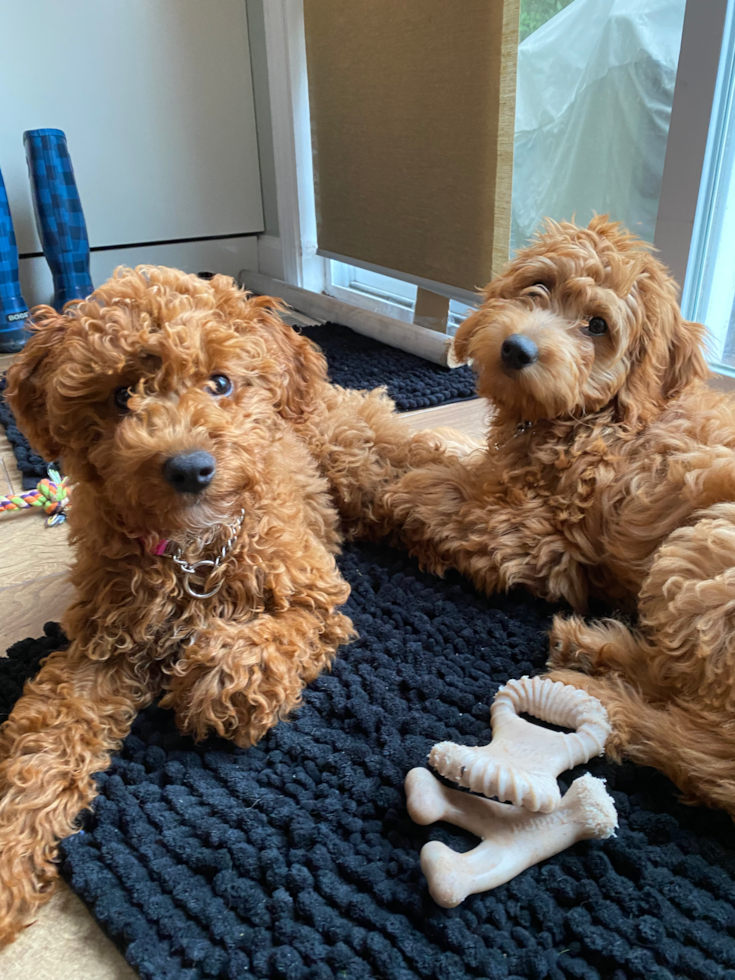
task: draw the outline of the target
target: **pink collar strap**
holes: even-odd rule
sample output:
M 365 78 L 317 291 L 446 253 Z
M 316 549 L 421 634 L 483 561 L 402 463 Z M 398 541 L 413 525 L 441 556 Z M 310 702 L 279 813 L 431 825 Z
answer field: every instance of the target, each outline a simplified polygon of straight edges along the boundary
M 142 536 L 138 539 L 144 552 L 159 556 L 164 555 L 169 544 L 169 539 L 152 539 Z

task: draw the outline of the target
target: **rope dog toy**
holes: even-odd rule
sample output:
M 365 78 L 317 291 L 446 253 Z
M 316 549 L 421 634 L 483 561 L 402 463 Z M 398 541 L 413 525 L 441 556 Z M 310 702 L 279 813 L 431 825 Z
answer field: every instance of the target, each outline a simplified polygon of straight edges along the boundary
M 46 526 L 54 526 L 63 522 L 66 516 L 65 512 L 70 503 L 68 479 L 61 477 L 57 470 L 49 466 L 49 477 L 41 480 L 35 489 L 14 495 L 0 497 L 0 513 L 33 508 L 42 508 L 47 515 Z

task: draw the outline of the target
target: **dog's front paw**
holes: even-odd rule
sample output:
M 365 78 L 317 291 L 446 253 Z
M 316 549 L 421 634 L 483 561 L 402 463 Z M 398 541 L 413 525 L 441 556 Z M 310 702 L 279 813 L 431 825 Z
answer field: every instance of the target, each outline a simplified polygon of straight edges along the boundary
M 549 669 L 562 669 L 567 668 L 590 674 L 594 668 L 594 660 L 588 651 L 584 649 L 581 635 L 584 630 L 584 623 L 579 617 L 575 616 L 564 618 L 557 616 L 554 620 L 552 630 L 550 634 L 550 654 L 548 662 Z
M 574 644 L 562 639 L 552 640 L 550 646 L 550 655 L 546 665 L 551 669 L 571 669 L 590 674 L 593 670 L 592 658 Z

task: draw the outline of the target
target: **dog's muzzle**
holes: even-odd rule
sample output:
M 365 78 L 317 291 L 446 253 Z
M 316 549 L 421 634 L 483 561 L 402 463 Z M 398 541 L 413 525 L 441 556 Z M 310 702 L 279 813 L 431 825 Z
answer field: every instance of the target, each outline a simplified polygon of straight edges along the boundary
M 518 334 L 513 334 L 505 339 L 501 347 L 501 359 L 505 367 L 514 370 L 520 370 L 532 364 L 538 359 L 539 351 L 537 345 L 529 337 Z
M 165 479 L 178 493 L 200 494 L 211 483 L 216 471 L 216 465 L 214 457 L 210 453 L 203 451 L 177 455 L 166 460 L 163 466 L 163 474 Z

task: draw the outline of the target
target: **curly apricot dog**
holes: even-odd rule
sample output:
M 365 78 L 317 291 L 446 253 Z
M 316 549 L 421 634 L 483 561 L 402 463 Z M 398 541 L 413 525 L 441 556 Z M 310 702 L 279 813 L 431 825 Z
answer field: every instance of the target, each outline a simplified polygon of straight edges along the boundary
M 369 487 L 388 485 L 410 464 L 430 458 L 432 451 L 411 439 L 383 394 L 346 392 L 327 384 L 324 357 L 276 316 L 277 300 L 249 297 L 222 275 L 209 282 L 167 268 L 122 269 L 86 301 L 70 304 L 63 316 L 44 306 L 35 313 L 35 333 L 9 371 L 8 398 L 24 431 L 47 459 L 61 458 L 74 487 L 70 523 L 76 558 L 71 577 L 78 594 L 63 622 L 71 647 L 48 658 L 0 731 L 0 942 L 11 941 L 52 889 L 58 840 L 75 831 L 77 816 L 96 796 L 93 774 L 106 768 L 137 713 L 162 692 L 162 704 L 175 710 L 179 728 L 200 738 L 210 731 L 248 746 L 299 702 L 301 692 L 354 634 L 349 619 L 337 611 L 350 592 L 333 559 L 340 542 L 337 513 L 327 491 L 338 496 L 348 519 L 372 514 Z
M 735 811 L 735 400 L 707 388 L 702 326 L 682 320 L 674 283 L 646 245 L 599 216 L 586 229 L 554 222 L 485 289 L 482 307 L 463 324 L 454 339 L 457 358 L 474 362 L 480 392 L 494 407 L 486 447 L 480 452 L 423 467 L 402 478 L 387 499 L 400 538 L 435 573 L 455 566 L 488 593 L 521 585 L 550 600 L 565 600 L 582 613 L 591 594 L 638 610 L 635 630 L 614 619 L 587 625 L 580 616 L 556 617 L 552 635 L 551 676 L 585 689 L 605 702 L 616 731 L 608 750 L 663 770 L 690 799 Z

